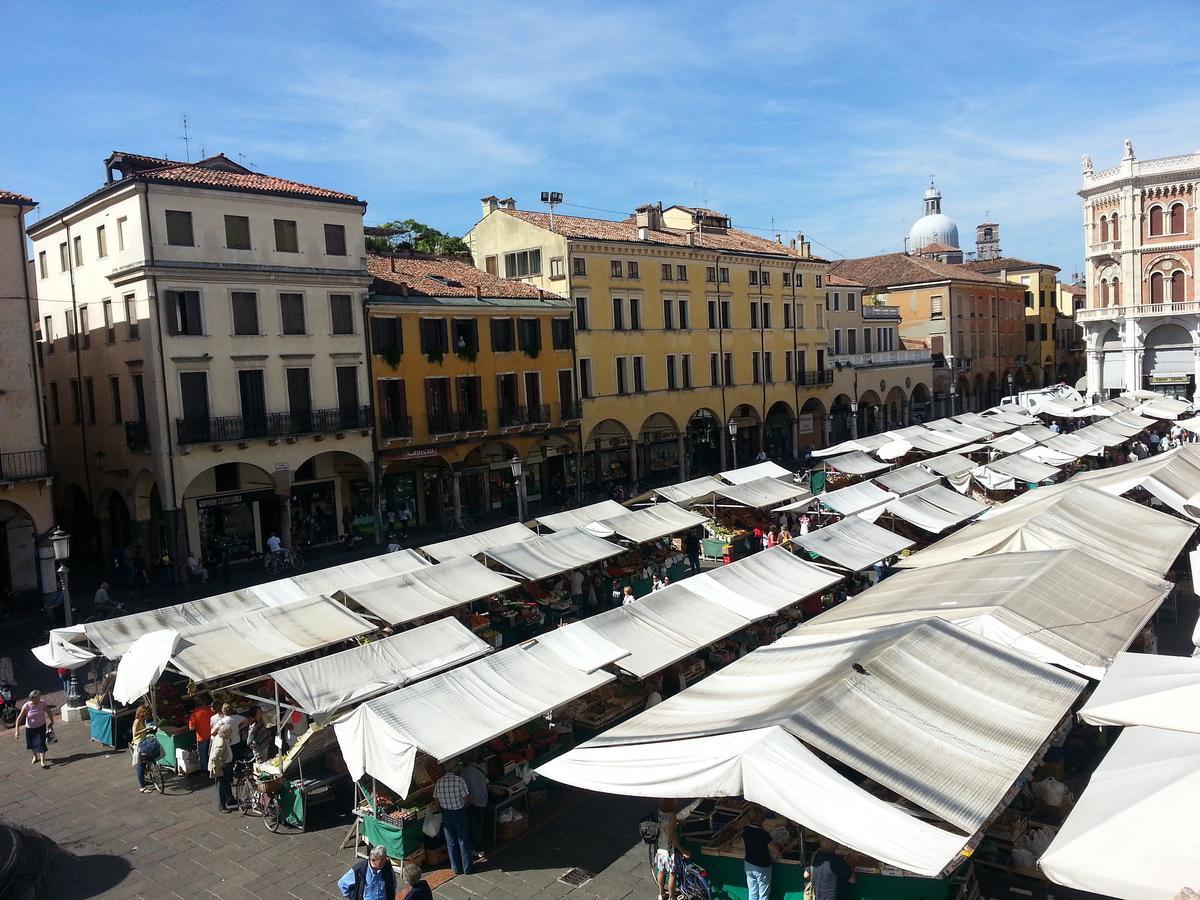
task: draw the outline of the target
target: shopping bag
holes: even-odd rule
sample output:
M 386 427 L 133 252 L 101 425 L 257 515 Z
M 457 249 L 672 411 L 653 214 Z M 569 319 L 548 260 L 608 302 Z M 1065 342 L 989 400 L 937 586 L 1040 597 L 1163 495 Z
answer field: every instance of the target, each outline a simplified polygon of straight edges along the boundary
M 422 826 L 422 830 L 425 835 L 431 838 L 437 837 L 440 833 L 442 829 L 442 816 L 440 812 L 431 812 L 426 815 Z

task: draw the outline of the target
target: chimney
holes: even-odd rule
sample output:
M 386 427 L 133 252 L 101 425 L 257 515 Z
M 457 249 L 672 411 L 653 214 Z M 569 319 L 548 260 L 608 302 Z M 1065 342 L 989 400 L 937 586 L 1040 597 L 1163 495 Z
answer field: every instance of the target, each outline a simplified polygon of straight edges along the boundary
M 517 209 L 516 208 L 515 198 L 509 197 L 498 201 L 499 208 L 513 210 Z
M 648 204 L 638 207 L 635 211 L 635 221 L 638 228 L 659 231 L 663 229 L 662 205 L 660 200 L 658 203 Z
M 482 209 L 482 213 L 485 217 L 498 208 L 499 202 L 497 197 L 493 195 L 489 195 L 481 199 Z
M 637 236 L 639 241 L 649 241 L 649 227 L 639 225 L 637 229 Z
M 401 282 L 400 285 L 401 296 L 407 297 L 409 294 L 409 288 L 407 282 Z
M 689 231 L 687 234 L 687 245 L 690 247 L 696 247 L 696 231 Z
M 792 251 L 796 251 L 797 247 L 797 243 L 795 238 L 791 238 L 789 241 L 789 249 Z
M 480 286 L 476 285 L 475 288 L 475 295 L 477 300 L 482 299 L 482 290 Z
M 389 257 L 390 267 L 391 272 L 395 273 L 397 271 L 396 264 L 396 260 L 395 256 Z

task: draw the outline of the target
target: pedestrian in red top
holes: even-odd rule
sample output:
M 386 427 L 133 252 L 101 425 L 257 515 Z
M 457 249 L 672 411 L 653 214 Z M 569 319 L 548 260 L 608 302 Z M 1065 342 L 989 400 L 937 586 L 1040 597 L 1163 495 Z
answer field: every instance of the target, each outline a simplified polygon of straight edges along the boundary
M 196 746 L 200 772 L 207 772 L 211 737 L 211 718 L 216 712 L 213 707 L 211 698 L 206 694 L 201 694 L 196 697 L 197 706 L 191 713 L 188 719 L 188 728 L 196 734 Z

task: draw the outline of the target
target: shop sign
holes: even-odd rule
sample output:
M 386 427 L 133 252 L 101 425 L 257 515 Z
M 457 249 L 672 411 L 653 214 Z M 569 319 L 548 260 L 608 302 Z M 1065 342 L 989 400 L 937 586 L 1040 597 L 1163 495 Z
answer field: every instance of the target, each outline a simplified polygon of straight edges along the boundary
M 246 502 L 246 498 L 244 494 L 240 493 L 230 494 L 197 499 L 197 509 L 205 509 L 230 505 L 237 505 Z
M 275 465 L 275 471 L 280 472 L 289 471 L 289 464 L 286 462 L 282 462 Z
M 1187 384 L 1190 377 L 1186 374 L 1161 374 L 1159 375 L 1150 375 L 1150 384 Z
M 798 433 L 802 435 L 814 433 L 814 417 L 812 413 L 797 415 L 796 423 Z
M 400 453 L 397 458 L 402 459 L 435 458 L 441 456 L 436 448 L 421 448 L 417 449 L 406 450 Z

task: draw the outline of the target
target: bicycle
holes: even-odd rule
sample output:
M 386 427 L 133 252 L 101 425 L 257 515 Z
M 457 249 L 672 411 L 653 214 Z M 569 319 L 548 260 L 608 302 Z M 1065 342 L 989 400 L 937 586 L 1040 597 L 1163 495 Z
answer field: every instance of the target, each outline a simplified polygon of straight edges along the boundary
M 262 818 L 266 827 L 271 831 L 277 833 L 283 823 L 284 817 L 279 795 L 282 785 L 282 777 L 266 777 L 254 774 L 253 764 L 247 761 L 236 761 L 234 765 L 234 777 L 233 790 L 235 802 L 240 809 L 243 815 L 256 815 Z
M 712 890 L 708 882 L 706 870 L 687 857 L 681 858 L 677 855 L 673 855 L 675 882 L 674 897 L 678 900 L 713 900 Z M 639 829 L 642 840 L 647 846 L 651 877 L 657 889 L 658 881 L 657 842 L 659 829 L 657 819 L 647 819 L 640 822 Z
M 459 517 L 450 519 L 445 529 L 447 533 L 457 533 L 470 532 L 475 530 L 475 523 L 473 519 L 465 514 Z
M 130 743 L 129 748 L 136 759 L 142 762 L 143 768 L 143 777 L 146 784 L 152 787 L 160 794 L 165 793 L 165 771 L 158 760 L 162 758 L 142 760 L 137 744 Z M 147 730 L 147 736 L 152 736 L 158 730 L 151 726 Z
M 282 548 L 266 555 L 265 564 L 267 571 L 273 575 L 279 575 L 287 568 L 300 569 L 303 564 L 303 558 L 299 552 L 290 548 Z

